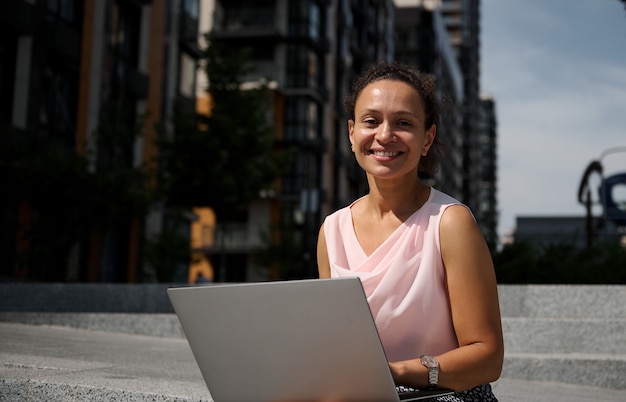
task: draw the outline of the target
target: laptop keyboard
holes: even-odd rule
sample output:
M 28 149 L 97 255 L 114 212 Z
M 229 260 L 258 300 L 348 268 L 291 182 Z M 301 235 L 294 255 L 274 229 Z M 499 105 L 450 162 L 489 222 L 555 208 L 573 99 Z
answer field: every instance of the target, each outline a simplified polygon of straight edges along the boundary
M 396 390 L 400 401 L 411 401 L 428 399 L 430 401 L 434 397 L 446 395 L 453 394 L 452 390 L 441 389 L 433 390 L 422 390 L 406 386 L 396 386 Z
M 396 390 L 398 393 L 411 392 L 415 392 L 420 390 L 418 389 L 406 386 L 400 385 L 396 385 Z
M 401 401 L 403 398 L 414 397 L 419 395 L 424 393 L 418 389 L 406 386 L 401 385 L 397 385 L 396 390 Z

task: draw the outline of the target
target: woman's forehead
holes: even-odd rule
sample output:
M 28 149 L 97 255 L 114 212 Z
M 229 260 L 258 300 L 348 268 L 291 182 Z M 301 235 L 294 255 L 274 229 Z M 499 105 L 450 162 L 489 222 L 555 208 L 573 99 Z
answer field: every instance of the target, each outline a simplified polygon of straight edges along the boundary
M 422 110 L 422 100 L 418 91 L 411 85 L 401 81 L 389 80 L 379 80 L 371 83 L 364 87 L 356 100 L 356 109 L 367 107 L 372 104 L 378 104 L 381 106 L 391 106 L 403 104 L 411 107 L 411 109 L 417 107 Z

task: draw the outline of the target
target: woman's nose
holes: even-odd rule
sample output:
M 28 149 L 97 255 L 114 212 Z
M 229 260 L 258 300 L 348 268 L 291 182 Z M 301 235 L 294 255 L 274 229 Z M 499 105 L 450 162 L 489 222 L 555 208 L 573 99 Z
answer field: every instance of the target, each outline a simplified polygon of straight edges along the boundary
M 393 131 L 389 123 L 385 122 L 379 126 L 379 129 L 377 133 L 376 138 L 380 143 L 387 143 L 393 141 L 395 138 L 395 134 L 394 136 Z

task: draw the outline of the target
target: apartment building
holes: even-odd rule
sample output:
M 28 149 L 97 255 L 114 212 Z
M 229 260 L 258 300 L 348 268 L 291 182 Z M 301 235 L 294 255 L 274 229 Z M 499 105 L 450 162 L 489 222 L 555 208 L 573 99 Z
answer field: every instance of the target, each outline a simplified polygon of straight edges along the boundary
M 87 157 L 92 172 L 115 163 L 136 167 L 153 165 L 157 156 L 155 123 L 166 121 L 175 99 L 195 108 L 195 68 L 189 68 L 199 56 L 198 39 L 199 0 L 162 1 L 136 0 L 7 0 L 0 3 L 0 125 L 4 139 L 11 132 L 28 144 L 34 155 L 54 147 L 62 152 L 75 152 Z M 20 235 L 29 231 L 33 220 L 42 219 L 42 200 L 26 199 L 4 187 L 1 200 L 2 214 L 0 225 L 0 276 L 33 280 L 130 282 L 155 279 L 142 270 L 139 249 L 146 236 L 159 231 L 165 214 L 158 210 L 146 220 L 130 216 L 103 232 L 83 236 L 73 244 L 60 245 L 55 255 L 17 263 L 21 252 L 42 248 L 35 240 L 26 240 Z M 126 144 L 104 145 L 96 140 L 96 132 L 114 124 L 123 129 L 118 134 Z M 124 116 L 110 114 L 111 106 L 123 100 L 128 106 Z M 133 137 L 131 131 L 142 115 L 140 135 Z M 70 192 L 70 183 L 57 189 Z M 42 197 L 54 198 L 49 192 Z
M 300 247 L 300 262 L 286 276 L 313 277 L 317 274 L 315 256 L 318 229 L 324 217 L 365 192 L 366 180 L 352 157 L 347 132 L 347 116 L 343 108 L 343 100 L 355 76 L 376 60 L 391 60 L 393 56 L 393 26 L 394 8 L 391 0 L 275 0 L 236 1 L 219 0 L 206 7 L 212 9 L 212 19 L 207 25 L 215 36 L 229 45 L 253 48 L 252 61 L 257 70 L 246 79 L 252 82 L 264 78 L 270 81 L 274 94 L 274 124 L 280 146 L 293 150 L 293 163 L 281 179 L 279 192 L 251 205 L 246 221 L 241 224 L 217 221 L 216 228 L 237 227 L 241 233 L 239 251 L 235 242 L 209 245 L 200 248 L 221 264 L 224 258 L 249 266 L 244 278 L 230 276 L 227 280 L 250 280 L 260 273 L 250 257 L 254 247 L 240 247 L 242 243 L 258 245 L 258 231 L 265 226 L 279 224 Z M 221 272 L 228 277 L 228 268 Z

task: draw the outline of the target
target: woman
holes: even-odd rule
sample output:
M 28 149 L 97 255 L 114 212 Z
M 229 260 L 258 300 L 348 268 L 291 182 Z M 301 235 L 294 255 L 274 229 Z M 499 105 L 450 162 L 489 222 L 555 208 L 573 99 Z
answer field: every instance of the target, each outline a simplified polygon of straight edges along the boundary
M 401 64 L 380 62 L 374 65 L 355 81 L 352 92 L 346 100 L 346 107 L 351 117 L 348 123 L 349 136 L 357 162 L 366 173 L 369 186 L 368 194 L 327 217 L 319 232 L 317 257 L 320 278 L 360 276 L 386 353 L 394 380 L 398 384 L 422 389 L 440 387 L 458 391 L 452 396 L 438 397 L 439 401 L 496 401 L 489 384 L 499 378 L 503 362 L 503 343 L 496 280 L 490 253 L 471 212 L 458 201 L 421 182 L 417 172 L 432 173 L 436 160 L 438 112 L 434 78 Z

